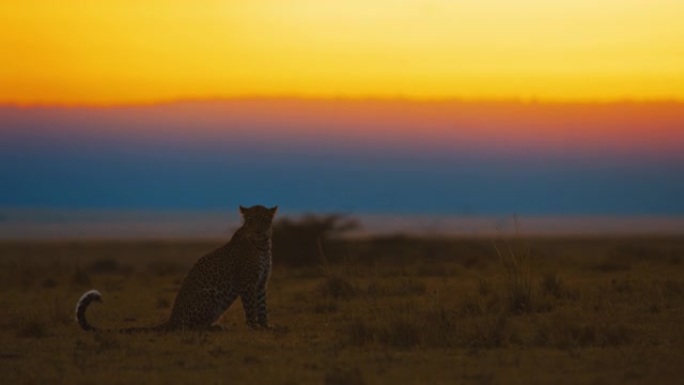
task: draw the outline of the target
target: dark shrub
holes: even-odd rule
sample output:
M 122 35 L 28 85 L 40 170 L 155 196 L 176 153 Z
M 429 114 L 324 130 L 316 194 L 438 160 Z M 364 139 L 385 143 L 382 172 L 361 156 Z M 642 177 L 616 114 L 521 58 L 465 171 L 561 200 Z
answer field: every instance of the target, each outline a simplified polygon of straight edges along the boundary
M 273 242 L 274 256 L 274 263 L 290 266 L 314 266 L 340 261 L 342 253 L 336 250 L 334 240 L 341 235 L 352 230 L 359 228 L 359 222 L 337 214 L 333 214 L 325 216 L 306 215 L 296 221 L 285 217 L 274 224 Z

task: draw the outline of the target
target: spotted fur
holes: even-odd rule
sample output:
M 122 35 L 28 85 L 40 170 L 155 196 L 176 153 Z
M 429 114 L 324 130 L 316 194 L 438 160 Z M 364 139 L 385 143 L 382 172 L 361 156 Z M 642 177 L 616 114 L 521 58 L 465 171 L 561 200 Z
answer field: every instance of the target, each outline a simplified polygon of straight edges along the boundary
M 209 329 L 233 303 L 239 297 L 243 305 L 247 324 L 251 327 L 268 327 L 267 301 L 267 285 L 272 266 L 271 247 L 272 223 L 278 207 L 268 208 L 259 205 L 247 208 L 240 206 L 240 212 L 243 218 L 243 225 L 234 234 L 229 242 L 205 255 L 196 262 L 187 275 L 176 298 L 168 321 L 155 327 L 145 328 L 117 329 L 123 332 L 150 331 L 192 330 Z M 91 290 L 82 295 L 76 306 L 76 321 L 83 330 L 90 331 L 98 330 L 86 320 L 86 311 L 91 302 L 101 302 L 102 295 L 96 290 Z

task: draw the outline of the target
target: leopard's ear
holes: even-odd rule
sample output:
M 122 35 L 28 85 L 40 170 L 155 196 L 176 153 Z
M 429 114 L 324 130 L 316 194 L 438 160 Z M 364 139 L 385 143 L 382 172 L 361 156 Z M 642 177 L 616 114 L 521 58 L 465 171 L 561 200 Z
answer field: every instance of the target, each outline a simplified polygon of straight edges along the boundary
M 278 208 L 278 207 L 279 206 L 275 206 L 271 208 L 270 207 L 269 211 L 273 217 L 277 212 Z
M 240 214 L 244 216 L 248 211 L 248 208 L 245 207 L 241 205 L 239 207 Z

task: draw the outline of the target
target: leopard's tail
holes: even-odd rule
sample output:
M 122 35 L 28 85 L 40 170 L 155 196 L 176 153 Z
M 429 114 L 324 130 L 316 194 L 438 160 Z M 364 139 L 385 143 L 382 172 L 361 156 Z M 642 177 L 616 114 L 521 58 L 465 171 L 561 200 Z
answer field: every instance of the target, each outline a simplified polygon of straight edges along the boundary
M 99 291 L 95 290 L 90 290 L 83 294 L 77 303 L 75 312 L 76 316 L 76 320 L 78 324 L 83 330 L 88 331 L 96 331 L 95 327 L 90 324 L 87 320 L 85 314 L 88 307 L 93 301 L 102 302 L 102 297 Z
M 93 302 L 102 302 L 102 296 L 98 290 L 90 290 L 83 294 L 77 303 L 75 312 L 78 325 L 85 331 L 113 331 L 125 333 L 145 332 L 164 331 L 168 329 L 167 322 L 158 326 L 152 327 L 127 328 L 123 329 L 97 329 L 88 322 L 85 314 L 89 305 Z

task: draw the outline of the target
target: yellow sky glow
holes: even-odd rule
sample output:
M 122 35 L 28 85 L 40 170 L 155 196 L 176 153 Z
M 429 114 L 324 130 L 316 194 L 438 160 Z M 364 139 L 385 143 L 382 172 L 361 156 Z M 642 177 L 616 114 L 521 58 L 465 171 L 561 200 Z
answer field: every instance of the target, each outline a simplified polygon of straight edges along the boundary
M 469 99 L 534 98 L 544 100 L 684 99 L 684 2 L 675 0 L 578 0 L 570 1 L 526 0 L 335 0 L 132 0 L 64 1 L 24 0 L 0 2 L 0 103 L 83 104 L 145 103 L 164 100 L 253 96 L 461 98 Z

